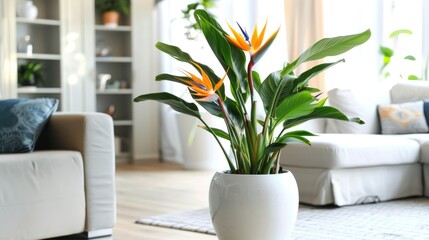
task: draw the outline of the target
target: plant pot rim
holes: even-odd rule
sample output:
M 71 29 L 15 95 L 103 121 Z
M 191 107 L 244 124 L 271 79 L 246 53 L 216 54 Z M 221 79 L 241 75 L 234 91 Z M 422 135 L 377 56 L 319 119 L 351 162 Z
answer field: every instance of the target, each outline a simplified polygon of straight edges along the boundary
M 291 171 L 283 169 L 277 174 L 234 174 L 230 172 L 230 170 L 221 171 L 217 171 L 216 173 L 229 176 L 249 176 L 247 177 L 254 176 L 277 176 L 283 174 L 291 173 Z

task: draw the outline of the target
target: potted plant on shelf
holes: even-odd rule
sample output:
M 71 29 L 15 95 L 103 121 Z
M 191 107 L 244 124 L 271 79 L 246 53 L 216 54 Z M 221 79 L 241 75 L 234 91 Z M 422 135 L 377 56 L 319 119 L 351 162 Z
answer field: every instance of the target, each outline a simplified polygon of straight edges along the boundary
M 95 0 L 95 3 L 98 10 L 101 11 L 102 15 L 103 24 L 107 26 L 114 27 L 118 26 L 120 19 L 120 13 L 127 15 L 129 14 L 129 10 L 130 4 L 129 0 Z
M 215 17 L 209 12 L 208 11 L 209 9 L 214 7 L 217 0 L 196 0 L 195 2 L 188 4 L 187 4 L 186 8 L 181 11 L 183 15 L 182 19 L 186 21 L 185 30 L 185 35 L 188 40 L 196 40 L 199 35 L 201 29 L 200 29 L 198 24 L 195 21 L 193 17 L 193 13 L 197 10 L 199 9 L 203 9 L 207 11 L 207 13 L 211 15 L 211 17 Z
M 361 119 L 348 117 L 334 107 L 325 106 L 326 98 L 320 99 L 319 89 L 309 87 L 309 82 L 313 77 L 344 60 L 320 64 L 298 75 L 294 75 L 294 70 L 302 63 L 330 56 L 337 56 L 367 41 L 371 34 L 369 30 L 353 35 L 322 39 L 313 45 L 292 62 L 288 63 L 281 69 L 266 76 L 264 80 L 253 68 L 261 59 L 275 38 L 279 30 L 275 31 L 264 41 L 266 24 L 259 33 L 256 25 L 252 37 L 239 25 L 237 30 L 229 25 L 229 33 L 222 28 L 219 23 L 203 10 L 196 10 L 194 16 L 213 52 L 224 70 L 223 76 L 219 76 L 208 66 L 191 57 L 188 53 L 181 51 L 178 47 L 159 42 L 155 46 L 179 61 L 185 62 L 195 69 L 196 73 L 182 69 L 183 75 L 161 74 L 156 77 L 156 81 L 167 80 L 186 85 L 195 102 L 190 102 L 166 92 L 145 94 L 134 98 L 135 102 L 154 100 L 169 105 L 176 111 L 195 117 L 202 122 L 202 128 L 212 134 L 222 149 L 230 169 L 224 172 L 217 172 L 212 179 L 209 195 L 209 208 L 215 230 L 220 240 L 258 240 L 262 239 L 279 240 L 287 239 L 293 228 L 296 218 L 298 206 L 298 189 L 292 173 L 280 166 L 279 159 L 282 149 L 292 142 L 299 142 L 310 145 L 310 141 L 305 137 L 315 135 L 305 130 L 291 130 L 290 128 L 315 118 L 330 118 L 364 124 Z M 227 132 L 210 126 L 203 120 L 196 103 L 212 114 L 224 120 Z M 220 142 L 221 138 L 229 141 L 232 154 L 228 154 Z M 229 79 L 229 93 L 223 83 Z
M 43 66 L 41 63 L 35 62 L 29 62 L 24 64 L 23 64 L 18 67 L 18 85 L 23 87 L 26 86 L 41 86 L 41 84 L 43 84 L 44 79 Z

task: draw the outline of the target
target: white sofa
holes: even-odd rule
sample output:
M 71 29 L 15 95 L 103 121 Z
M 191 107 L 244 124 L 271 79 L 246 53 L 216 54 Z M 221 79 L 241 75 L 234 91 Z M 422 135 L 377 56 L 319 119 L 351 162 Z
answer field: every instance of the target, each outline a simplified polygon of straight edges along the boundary
M 50 118 L 39 139 L 37 150 L 31 153 L 9 154 L 0 154 L 0 239 L 41 239 L 69 235 L 83 232 L 88 237 L 94 237 L 111 234 L 115 221 L 116 212 L 115 193 L 115 168 L 113 123 L 111 117 L 105 114 L 99 113 L 65 114 L 57 113 Z
M 301 127 L 318 133 L 318 136 L 308 138 L 312 141 L 312 146 L 301 144 L 289 144 L 282 153 L 281 164 L 293 173 L 298 184 L 301 202 L 314 205 L 324 205 L 333 204 L 339 206 L 383 201 L 412 196 L 429 196 L 429 133 L 413 134 L 381 134 L 377 110 L 378 104 L 410 102 L 429 98 L 429 82 L 420 82 L 404 81 L 395 85 L 391 88 L 372 86 L 360 91 L 334 89 L 328 93 L 331 105 L 337 107 L 351 117 L 359 116 L 365 121 L 366 125 L 361 125 L 333 120 L 316 120 Z

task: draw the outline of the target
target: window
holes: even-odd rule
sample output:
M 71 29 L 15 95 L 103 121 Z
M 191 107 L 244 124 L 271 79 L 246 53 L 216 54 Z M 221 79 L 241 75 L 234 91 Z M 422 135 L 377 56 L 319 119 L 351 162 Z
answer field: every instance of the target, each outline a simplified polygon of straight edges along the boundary
M 400 79 L 399 74 L 407 72 L 418 72 L 421 67 L 423 51 L 422 40 L 424 34 L 422 26 L 423 24 L 423 0 L 417 0 L 413 1 L 405 0 L 357 0 L 353 1 L 333 0 L 324 0 L 325 37 L 330 37 L 355 33 L 365 30 L 369 28 L 372 32 L 372 36 L 370 40 L 357 48 L 343 55 L 346 61 L 345 63 L 339 64 L 326 72 L 327 88 L 364 88 L 370 85 L 384 80 L 388 81 Z M 397 76 L 396 79 L 384 79 L 380 71 L 383 64 L 383 58 L 379 51 L 380 44 L 395 49 L 395 55 L 404 57 L 408 55 L 414 55 L 417 61 L 403 61 L 395 64 L 392 57 L 392 69 L 400 69 L 400 71 L 395 73 L 391 72 L 391 76 Z M 403 34 L 397 39 L 392 39 L 388 37 L 392 32 L 399 29 L 408 29 L 412 31 L 412 35 Z

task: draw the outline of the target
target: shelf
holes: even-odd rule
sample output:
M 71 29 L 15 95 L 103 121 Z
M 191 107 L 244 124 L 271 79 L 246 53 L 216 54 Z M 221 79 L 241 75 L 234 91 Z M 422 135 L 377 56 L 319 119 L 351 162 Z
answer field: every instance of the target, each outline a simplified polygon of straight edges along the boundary
M 48 88 L 30 87 L 19 87 L 17 91 L 19 92 L 17 93 L 27 93 L 44 94 L 59 94 L 61 93 L 61 89 L 59 88 Z
M 61 56 L 58 54 L 41 54 L 37 53 L 29 55 L 28 55 L 25 53 L 17 53 L 17 58 L 20 59 L 25 59 L 42 60 L 61 60 Z
M 130 57 L 96 57 L 96 61 L 99 62 L 119 62 L 130 63 L 132 62 L 132 58 Z
M 96 31 L 132 31 L 131 26 L 124 26 L 110 27 L 102 25 L 96 25 L 95 28 Z
M 112 94 L 112 95 L 117 94 L 133 94 L 132 89 L 108 89 L 104 90 L 97 90 L 97 94 L 103 95 L 107 95 Z
M 114 126 L 131 126 L 133 125 L 133 121 L 131 120 L 114 120 Z
M 59 26 L 60 26 L 60 22 L 59 20 L 43 19 L 31 19 L 21 18 L 17 17 L 16 20 L 17 23 L 33 24 L 42 25 Z

